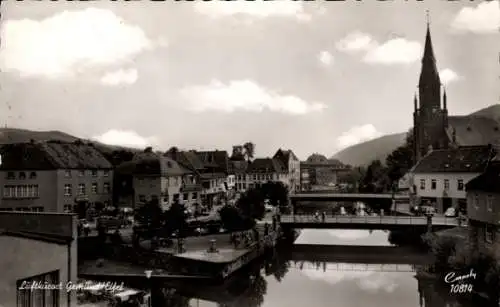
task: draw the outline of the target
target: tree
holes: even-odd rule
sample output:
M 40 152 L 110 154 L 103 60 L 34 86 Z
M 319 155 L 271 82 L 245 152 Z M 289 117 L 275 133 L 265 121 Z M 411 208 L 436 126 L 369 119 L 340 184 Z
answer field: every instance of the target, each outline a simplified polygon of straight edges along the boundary
M 249 161 L 254 157 L 255 151 L 255 144 L 251 142 L 246 142 L 243 146 L 244 150 L 244 154 L 247 159 L 247 161 Z
M 408 172 L 415 163 L 413 155 L 413 145 L 414 143 L 413 132 L 411 128 L 406 137 L 405 144 L 399 147 L 390 154 L 386 159 L 387 170 L 387 174 L 392 184 L 396 182 Z
M 247 230 L 252 228 L 254 224 L 253 220 L 246 218 L 242 215 L 240 211 L 236 206 L 226 205 L 219 210 L 219 213 L 223 227 L 227 230 L 231 232 Z
M 380 160 L 373 160 L 367 168 L 365 175 L 361 182 L 360 188 L 360 192 L 369 193 L 381 193 L 387 190 L 388 186 L 390 186 L 389 179 L 388 180 L 386 169 Z
M 244 193 L 238 200 L 236 204 L 241 213 L 244 218 L 257 219 L 262 219 L 265 214 L 265 210 L 264 201 L 265 197 L 260 187 L 256 187 L 249 190 Z
M 257 188 L 261 190 L 264 199 L 269 199 L 271 205 L 276 206 L 280 205 L 281 206 L 286 206 L 288 201 L 288 187 L 281 182 L 272 182 L 270 181 Z
M 187 221 L 188 215 L 185 206 L 178 201 L 180 200 L 175 200 L 165 214 L 165 226 L 167 230 L 171 233 L 178 232 L 179 237 L 185 237 L 187 234 L 188 225 Z
M 143 230 L 147 231 L 148 236 L 153 236 L 156 231 L 161 228 L 163 220 L 163 212 L 161 208 L 157 199 L 153 199 L 147 202 L 136 210 L 135 215 L 135 220 L 145 228 Z
M 361 184 L 367 170 L 363 167 L 354 167 L 349 170 L 344 172 L 339 173 L 338 182 L 347 184 L 352 187 L 351 188 L 349 192 L 358 192 L 359 187 Z

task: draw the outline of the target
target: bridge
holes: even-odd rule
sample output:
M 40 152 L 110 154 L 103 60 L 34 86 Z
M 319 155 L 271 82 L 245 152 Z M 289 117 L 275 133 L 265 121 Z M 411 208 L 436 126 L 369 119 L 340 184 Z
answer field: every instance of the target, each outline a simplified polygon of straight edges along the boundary
M 309 214 L 293 215 L 288 214 L 281 216 L 281 225 L 285 228 L 312 229 L 361 229 L 396 230 L 429 227 L 431 223 L 432 228 L 438 230 L 456 227 L 460 225 L 457 218 L 440 216 L 426 217 L 428 216 L 355 216 L 335 215 L 326 216 L 324 220 L 313 215 Z
M 307 193 L 302 193 L 294 194 L 290 195 L 290 200 L 293 205 L 300 201 L 312 201 L 316 202 L 325 201 L 362 201 L 362 202 L 379 200 L 378 201 L 387 201 L 391 202 L 393 201 L 409 201 L 409 196 L 401 194 L 392 194 L 388 193 L 384 194 L 354 193 L 323 193 L 309 192 Z

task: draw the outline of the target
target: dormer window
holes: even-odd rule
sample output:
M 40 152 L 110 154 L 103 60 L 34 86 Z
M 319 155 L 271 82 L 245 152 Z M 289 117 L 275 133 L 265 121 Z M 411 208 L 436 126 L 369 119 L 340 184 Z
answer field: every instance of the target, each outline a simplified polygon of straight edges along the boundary
M 19 175 L 19 179 L 26 179 L 26 173 L 24 172 L 20 172 Z
M 467 129 L 467 131 L 471 131 L 472 130 L 470 126 L 468 126 Z

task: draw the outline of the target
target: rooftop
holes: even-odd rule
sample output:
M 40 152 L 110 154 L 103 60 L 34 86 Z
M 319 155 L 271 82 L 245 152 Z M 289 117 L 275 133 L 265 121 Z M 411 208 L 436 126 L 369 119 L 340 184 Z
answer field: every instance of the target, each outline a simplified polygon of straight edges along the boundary
M 454 148 L 438 150 L 434 150 L 430 152 L 425 156 L 412 168 L 411 172 L 416 173 L 482 173 L 486 168 L 489 162 L 494 156 L 494 150 L 492 146 L 485 145 L 487 146 L 465 146 Z
M 79 142 L 70 143 L 58 141 L 49 141 L 45 142 L 35 142 L 8 144 L 1 147 L 0 151 L 2 158 L 1 170 L 45 170 L 68 169 L 111 169 L 113 165 L 91 144 L 86 144 Z
M 148 155 L 143 155 L 131 161 L 122 164 L 118 167 L 119 173 L 126 173 L 135 175 L 158 176 L 179 176 L 191 173 L 191 171 L 178 163 L 172 159 L 168 157 L 152 153 Z
M 454 133 L 456 142 L 459 146 L 469 146 L 489 144 L 500 144 L 500 129 L 499 124 L 495 119 L 479 116 L 450 116 L 448 120 L 448 125 L 447 134 L 452 141 Z
M 273 158 L 257 158 L 249 164 L 247 171 L 249 173 L 286 173 L 287 170 L 285 166 L 280 160 Z
M 500 162 L 495 162 L 488 166 L 485 172 L 471 180 L 466 184 L 466 191 L 480 191 L 494 193 L 500 193 Z

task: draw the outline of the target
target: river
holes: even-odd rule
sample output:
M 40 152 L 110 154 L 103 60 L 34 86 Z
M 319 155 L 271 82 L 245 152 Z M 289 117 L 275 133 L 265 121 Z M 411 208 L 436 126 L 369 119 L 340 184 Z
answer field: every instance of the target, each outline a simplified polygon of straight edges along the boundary
M 350 307 L 378 306 L 391 307 L 418 307 L 422 306 L 437 307 L 453 306 L 461 307 L 484 306 L 477 301 L 461 305 L 448 296 L 437 294 L 431 282 L 416 278 L 416 273 L 409 271 L 416 266 L 410 264 L 389 265 L 383 258 L 380 262 L 386 262 L 384 269 L 372 259 L 370 263 L 342 264 L 334 261 L 315 263 L 289 260 L 290 255 L 277 253 L 272 259 L 253 270 L 244 272 L 227 286 L 219 288 L 195 289 L 196 294 L 185 296 L 178 290 L 177 295 L 163 305 L 181 307 L 193 306 L 206 307 L 212 306 L 223 307 Z M 381 231 L 351 230 L 303 230 L 295 244 L 323 244 L 377 246 L 391 246 L 388 240 L 389 232 Z

